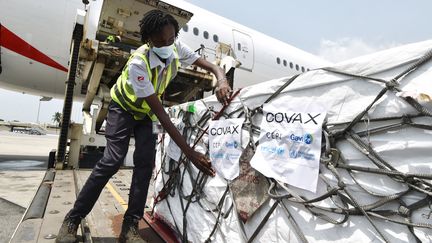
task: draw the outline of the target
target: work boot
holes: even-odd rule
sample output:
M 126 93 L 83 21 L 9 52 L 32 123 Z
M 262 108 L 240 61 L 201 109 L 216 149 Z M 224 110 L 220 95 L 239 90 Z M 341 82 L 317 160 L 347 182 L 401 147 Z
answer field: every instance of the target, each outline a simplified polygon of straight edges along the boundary
M 66 216 L 61 226 L 55 241 L 57 243 L 73 243 L 77 242 L 77 230 L 81 220 L 80 218 L 72 218 L 67 215 Z
M 121 232 L 119 238 L 119 243 L 148 243 L 144 240 L 143 240 L 139 234 L 138 230 L 138 226 L 139 220 L 137 219 L 125 218 L 123 221 Z

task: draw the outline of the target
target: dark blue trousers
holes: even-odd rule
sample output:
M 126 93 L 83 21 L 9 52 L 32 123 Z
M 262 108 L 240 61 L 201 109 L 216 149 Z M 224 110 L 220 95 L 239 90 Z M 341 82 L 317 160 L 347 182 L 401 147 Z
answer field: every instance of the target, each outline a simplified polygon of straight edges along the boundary
M 108 181 L 119 169 L 122 164 L 127 153 L 132 132 L 134 133 L 135 143 L 135 151 L 133 157 L 134 166 L 132 180 L 129 195 L 128 208 L 125 214 L 124 218 L 135 218 L 139 219 L 143 216 L 146 199 L 155 159 L 155 148 L 156 136 L 152 132 L 152 121 L 148 118 L 139 121 L 135 120 L 131 114 L 123 109 L 116 102 L 111 101 L 108 110 L 108 114 L 106 124 L 106 137 L 107 143 L 103 157 L 95 166 L 90 176 L 84 185 L 78 196 L 73 208 L 67 215 L 72 218 L 83 218 L 90 212 L 97 200 L 102 190 Z

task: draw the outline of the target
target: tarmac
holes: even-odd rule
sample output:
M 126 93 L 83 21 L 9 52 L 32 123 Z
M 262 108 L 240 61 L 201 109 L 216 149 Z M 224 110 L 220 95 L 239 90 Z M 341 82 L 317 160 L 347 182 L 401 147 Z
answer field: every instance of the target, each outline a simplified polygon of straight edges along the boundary
M 42 135 L 32 135 L 10 132 L 5 129 L 0 129 L 0 230 L 0 242 L 8 242 L 12 236 L 21 219 L 34 196 L 46 172 L 49 152 L 57 146 L 58 135 L 54 134 Z

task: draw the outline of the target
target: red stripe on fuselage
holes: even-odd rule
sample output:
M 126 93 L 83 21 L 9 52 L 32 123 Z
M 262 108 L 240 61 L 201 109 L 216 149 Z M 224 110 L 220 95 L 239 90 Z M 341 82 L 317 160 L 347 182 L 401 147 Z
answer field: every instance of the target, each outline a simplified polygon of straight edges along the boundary
M 40 51 L 35 48 L 27 42 L 6 28 L 2 25 L 0 25 L 0 45 L 12 51 L 29 58 L 57 69 L 65 72 L 69 71 L 66 68 Z

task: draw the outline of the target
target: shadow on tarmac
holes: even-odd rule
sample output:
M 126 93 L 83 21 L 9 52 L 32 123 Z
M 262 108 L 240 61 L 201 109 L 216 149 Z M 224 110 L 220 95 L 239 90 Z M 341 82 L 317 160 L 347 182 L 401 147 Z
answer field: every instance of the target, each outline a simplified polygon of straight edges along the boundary
M 3 170 L 46 170 L 47 168 L 48 160 L 48 156 L 30 156 L 10 155 L 0 155 L 0 171 Z

